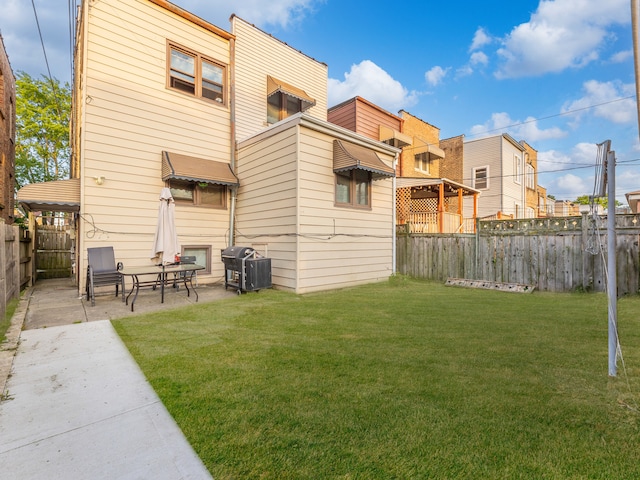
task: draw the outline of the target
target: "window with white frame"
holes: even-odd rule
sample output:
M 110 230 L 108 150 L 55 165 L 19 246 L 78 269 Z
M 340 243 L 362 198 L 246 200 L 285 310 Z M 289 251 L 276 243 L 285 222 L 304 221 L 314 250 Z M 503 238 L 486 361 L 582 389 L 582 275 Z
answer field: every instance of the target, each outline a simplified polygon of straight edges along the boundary
M 430 173 L 430 156 L 429 152 L 423 152 L 415 155 L 414 158 L 415 166 L 415 170 L 428 174 Z
M 522 163 L 521 158 L 517 155 L 515 155 L 514 158 L 514 182 L 518 184 L 522 184 Z
M 489 169 L 488 165 L 483 167 L 479 167 L 473 168 L 473 184 L 475 189 L 481 190 L 489 188 Z
M 535 189 L 535 172 L 533 167 L 531 164 L 527 164 L 526 167 L 525 182 L 526 180 L 526 187 L 530 189 Z
M 226 72 L 226 66 L 189 49 L 168 43 L 168 54 L 167 83 L 169 88 L 201 98 L 213 101 L 220 104 L 226 104 L 225 86 Z

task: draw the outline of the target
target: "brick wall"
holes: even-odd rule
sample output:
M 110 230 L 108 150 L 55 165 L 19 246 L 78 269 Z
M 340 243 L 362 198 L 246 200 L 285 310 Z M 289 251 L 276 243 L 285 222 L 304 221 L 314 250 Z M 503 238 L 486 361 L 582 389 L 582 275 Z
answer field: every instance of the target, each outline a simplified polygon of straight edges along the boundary
M 14 197 L 15 180 L 14 176 L 15 172 L 15 94 L 16 90 L 15 79 L 1 35 L 0 37 L 0 217 L 8 224 L 13 223 Z
M 470 179 L 466 179 L 466 184 L 463 175 L 464 137 L 463 135 L 440 140 L 440 147 L 445 151 L 445 157 L 441 163 L 440 172 L 442 177 L 462 184 L 471 185 L 472 183 Z

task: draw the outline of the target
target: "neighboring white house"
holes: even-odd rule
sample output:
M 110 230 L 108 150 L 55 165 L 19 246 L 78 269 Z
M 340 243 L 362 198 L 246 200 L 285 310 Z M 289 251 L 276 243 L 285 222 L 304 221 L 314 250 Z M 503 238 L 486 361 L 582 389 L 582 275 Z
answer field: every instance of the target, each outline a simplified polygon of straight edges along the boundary
M 502 134 L 494 136 L 464 141 L 464 156 L 463 160 L 464 176 L 464 182 L 481 192 L 478 203 L 478 218 L 507 216 L 513 218 L 526 218 L 525 177 L 525 148 L 508 134 Z M 469 206 L 465 205 L 465 216 L 469 216 L 471 212 Z
M 77 275 L 80 292 L 84 289 L 88 247 L 113 246 L 117 260 L 128 266 L 150 265 L 161 188 L 169 186 L 176 201 L 176 227 L 184 254 L 195 255 L 206 270 L 197 275 L 201 283 L 221 282 L 225 274 L 220 252 L 230 244 L 252 246 L 272 259 L 273 285 L 299 292 L 322 290 L 384 279 L 394 272 L 394 163 L 398 150 L 327 123 L 327 66 L 288 46 L 238 17 L 232 16 L 230 33 L 164 0 L 84 0 L 78 17 L 72 131 L 72 181 L 32 185 L 18 197 L 25 205 L 43 205 L 34 201 L 47 191 L 49 206 L 76 212 Z

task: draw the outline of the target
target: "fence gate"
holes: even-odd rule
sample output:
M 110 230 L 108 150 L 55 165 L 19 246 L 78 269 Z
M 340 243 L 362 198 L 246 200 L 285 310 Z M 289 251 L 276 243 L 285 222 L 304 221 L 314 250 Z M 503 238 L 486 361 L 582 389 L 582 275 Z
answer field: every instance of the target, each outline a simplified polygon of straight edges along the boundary
M 36 252 L 36 278 L 41 279 L 60 278 L 71 277 L 72 273 L 72 244 L 70 227 L 65 225 L 36 225 L 36 232 L 35 244 Z

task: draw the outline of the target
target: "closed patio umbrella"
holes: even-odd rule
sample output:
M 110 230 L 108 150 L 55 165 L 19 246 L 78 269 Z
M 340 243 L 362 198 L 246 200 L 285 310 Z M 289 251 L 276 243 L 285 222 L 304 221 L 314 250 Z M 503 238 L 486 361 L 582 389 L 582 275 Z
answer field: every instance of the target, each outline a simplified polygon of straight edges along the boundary
M 151 254 L 151 259 L 160 264 L 165 265 L 175 262 L 175 256 L 181 254 L 181 247 L 179 243 L 175 226 L 175 202 L 171 194 L 170 189 L 166 187 L 162 189 L 160 196 L 160 202 L 157 227 Z

